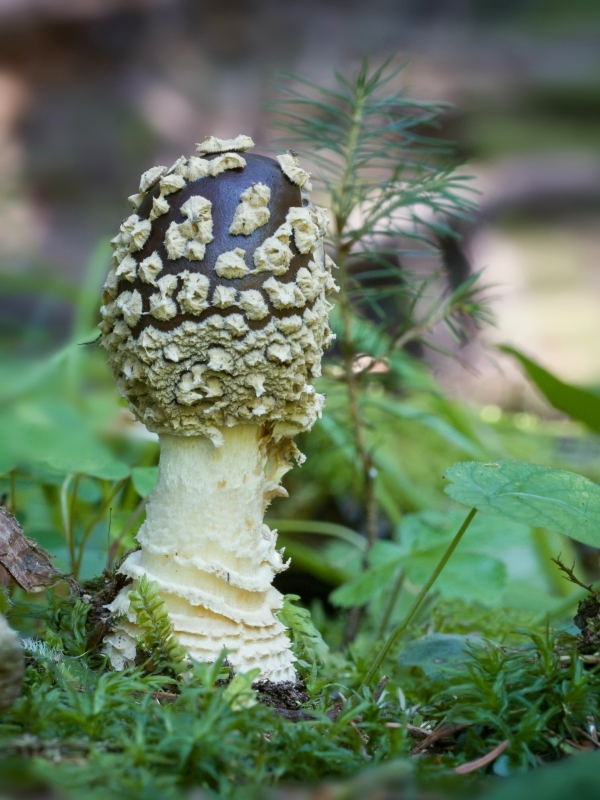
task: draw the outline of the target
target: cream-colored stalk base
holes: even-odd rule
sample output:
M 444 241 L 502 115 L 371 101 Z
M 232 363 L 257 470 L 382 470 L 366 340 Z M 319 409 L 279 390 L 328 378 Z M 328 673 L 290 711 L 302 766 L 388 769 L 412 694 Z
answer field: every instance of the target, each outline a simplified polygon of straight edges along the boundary
M 18 634 L 10 628 L 4 617 L 0 613 L 0 712 L 10 707 L 19 695 L 24 671 L 24 658 L 23 651 Z
M 279 481 L 288 468 L 294 444 L 278 445 L 263 435 L 263 428 L 252 424 L 219 429 L 224 441 L 217 448 L 208 437 L 162 435 L 158 482 L 148 501 L 146 519 L 137 536 L 141 549 L 129 555 L 119 570 L 134 580 L 144 574 L 160 586 L 160 593 L 168 607 L 175 634 L 193 659 L 212 663 L 225 647 L 234 670 L 242 673 L 257 667 L 261 670 L 259 678 L 279 682 L 296 680 L 293 658 L 283 624 L 276 619 L 273 612 L 282 607 L 282 595 L 271 585 L 274 575 L 286 568 L 279 551 L 275 550 L 276 536 L 263 522 L 264 512 L 272 497 L 286 494 Z M 125 587 L 109 607 L 113 613 L 125 615 L 106 639 L 106 650 L 116 670 L 132 664 L 135 658 L 135 616 L 130 612 L 127 595 L 136 584 Z

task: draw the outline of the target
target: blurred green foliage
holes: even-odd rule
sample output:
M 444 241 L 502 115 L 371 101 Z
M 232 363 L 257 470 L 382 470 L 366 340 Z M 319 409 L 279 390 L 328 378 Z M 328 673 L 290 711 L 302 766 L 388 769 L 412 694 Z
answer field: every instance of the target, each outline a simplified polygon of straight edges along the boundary
M 64 584 L 44 596 L 27 596 L 13 584 L 4 602 L 12 624 L 24 634 L 28 665 L 24 694 L 11 711 L 0 717 L 0 751 L 12 758 L 27 758 L 33 781 L 67 788 L 69 797 L 181 798 L 192 785 L 207 796 L 250 797 L 275 785 L 343 778 L 372 769 L 346 785 L 347 796 L 390 779 L 416 792 L 441 780 L 445 791 L 463 793 L 474 779 L 454 775 L 453 768 L 482 756 L 507 739 L 509 748 L 486 770 L 508 776 L 582 747 L 598 705 L 598 664 L 579 660 L 573 636 L 545 631 L 549 622 L 565 627 L 583 591 L 564 580 L 551 558 L 559 554 L 585 571 L 584 552 L 571 539 L 599 545 L 595 511 L 586 517 L 587 534 L 574 514 L 574 490 L 596 496 L 600 488 L 571 472 L 600 480 L 599 440 L 573 422 L 548 422 L 501 414 L 498 422 L 486 422 L 478 408 L 448 400 L 425 364 L 409 354 L 403 344 L 426 337 L 434 324 L 443 323 L 460 339 L 470 312 L 482 323 L 487 315 L 473 278 L 451 292 L 428 280 L 410 287 L 394 260 L 369 235 L 361 254 L 374 258 L 387 282 L 395 285 L 398 315 L 392 331 L 381 313 L 387 292 L 361 292 L 360 274 L 347 272 L 347 305 L 341 300 L 331 319 L 341 345 L 326 357 L 318 389 L 327 395 L 326 411 L 313 430 L 298 439 L 308 461 L 285 478 L 291 499 L 275 502 L 267 520 L 278 529 L 302 593 L 288 596 L 282 613 L 311 700 L 291 720 L 268 709 L 251 687 L 255 675 L 230 677 L 223 660 L 186 669 L 162 602 L 150 586 L 140 586 L 134 600 L 152 657 L 137 669 L 113 674 L 97 654 L 92 662 L 86 648 L 89 598 L 67 596 Z M 27 532 L 51 552 L 59 568 L 83 582 L 109 569 L 134 545 L 146 500 L 157 478 L 158 444 L 120 402 L 95 337 L 100 291 L 110 256 L 104 241 L 92 255 L 81 287 L 67 287 L 55 280 L 31 287 L 70 304 L 71 327 L 65 341 L 41 355 L 23 326 L 21 341 L 5 343 L 0 378 L 0 492 Z M 382 114 L 390 114 L 386 135 L 410 134 L 410 145 L 427 150 L 426 190 L 446 191 L 441 207 L 452 205 L 456 184 L 413 128 L 431 120 L 432 109 L 401 127 L 409 103 L 402 98 L 390 112 L 389 103 L 374 104 L 362 145 L 367 158 Z M 572 389 L 518 357 L 551 403 L 596 430 L 586 410 L 595 398 Z M 444 471 L 454 463 L 450 495 L 480 510 L 452 558 L 417 609 L 414 602 L 454 540 L 465 514 L 445 494 Z M 369 175 L 362 187 L 346 176 L 339 185 L 333 164 L 328 178 L 339 220 L 380 183 L 381 175 Z M 564 499 L 560 517 L 551 511 L 558 484 L 535 485 L 536 502 L 524 509 L 500 491 L 504 480 L 527 481 L 532 475 L 559 482 Z M 388 686 L 361 686 L 377 652 L 412 610 L 399 653 L 393 647 L 385 664 Z M 442 725 L 461 725 L 417 761 L 410 759 L 415 734 L 423 738 Z M 422 195 L 397 198 L 404 175 L 393 174 L 386 202 L 395 208 Z M 365 510 L 370 482 L 375 509 L 375 542 L 370 542 Z M 416 298 L 438 291 L 427 317 L 416 319 Z M 363 245 L 363 232 L 341 225 L 336 247 L 350 239 Z M 346 111 L 325 118 L 337 134 L 353 119 Z M 363 614 L 354 637 L 345 640 L 348 620 L 357 607 Z M 356 102 L 350 84 L 345 83 L 340 104 Z M 443 223 L 433 221 L 420 239 L 427 241 Z M 494 487 L 480 477 L 497 465 Z M 411 162 L 411 181 L 420 181 L 419 165 Z M 352 418 L 350 387 L 360 415 Z M 2 278 L 5 291 L 24 289 Z M 459 215 L 469 211 L 467 202 L 453 209 Z M 361 91 L 368 91 L 369 74 L 362 76 Z M 510 464 L 513 458 L 545 465 Z M 304 128 L 306 141 L 316 128 Z

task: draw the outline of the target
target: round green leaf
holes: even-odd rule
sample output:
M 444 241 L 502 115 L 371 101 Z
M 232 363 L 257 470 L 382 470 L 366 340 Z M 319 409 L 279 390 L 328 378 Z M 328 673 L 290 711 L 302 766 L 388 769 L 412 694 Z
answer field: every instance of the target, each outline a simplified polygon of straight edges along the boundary
M 465 670 L 465 662 L 468 657 L 468 646 L 482 646 L 484 643 L 482 639 L 476 635 L 466 636 L 455 634 L 432 633 L 408 643 L 399 655 L 398 663 L 403 666 L 419 667 L 430 678 L 437 680 L 445 678 L 448 673 L 457 670 Z
M 158 469 L 157 465 L 152 467 L 135 467 L 132 471 L 132 480 L 134 488 L 138 495 L 143 498 L 147 497 L 153 489 L 158 479 Z
M 500 461 L 495 463 L 465 462 L 455 464 L 443 474 L 451 483 L 444 489 L 454 500 L 466 506 L 476 508 L 482 512 L 511 519 L 531 526 L 551 529 L 593 547 L 600 547 L 600 486 L 582 476 L 566 471 L 515 461 Z
M 487 606 L 501 605 L 507 578 L 506 565 L 498 559 L 487 555 L 474 552 L 461 552 L 459 548 L 445 566 L 433 589 L 445 598 L 456 598 L 480 603 Z M 407 576 L 412 583 L 419 586 L 425 583 L 443 556 L 446 548 L 442 546 L 423 551 L 416 551 L 406 558 L 405 567 Z

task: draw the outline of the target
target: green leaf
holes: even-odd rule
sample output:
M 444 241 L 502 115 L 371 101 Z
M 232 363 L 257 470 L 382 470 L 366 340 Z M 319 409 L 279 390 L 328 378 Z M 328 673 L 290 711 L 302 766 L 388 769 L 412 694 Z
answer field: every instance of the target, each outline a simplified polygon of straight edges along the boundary
M 399 655 L 398 662 L 401 666 L 413 666 L 421 668 L 426 676 L 434 680 L 443 679 L 449 671 L 462 670 L 464 666 L 468 651 L 467 645 L 483 645 L 483 640 L 477 636 L 468 636 L 453 634 L 433 633 L 408 643 Z
M 135 467 L 132 471 L 132 482 L 135 490 L 140 497 L 145 498 L 149 495 L 154 488 L 158 478 L 158 466 L 152 467 Z
M 491 791 L 485 794 L 485 800 L 532 800 L 532 798 L 542 798 L 546 800 L 563 800 L 567 798 L 577 798 L 577 800 L 595 800 L 598 796 L 598 776 L 600 772 L 600 753 L 596 752 L 583 755 L 578 754 L 551 765 L 545 766 L 541 769 L 534 769 L 528 774 L 507 781 L 503 781 L 493 786 Z
M 60 402 L 32 400 L 18 403 L 0 414 L 0 440 L 3 444 L 2 461 L 8 463 L 12 460 L 21 465 L 39 465 L 63 474 L 70 473 L 84 474 L 94 477 L 109 480 L 121 480 L 129 474 L 129 466 L 113 456 L 109 450 L 95 435 L 87 419 L 77 411 Z
M 454 465 L 443 474 L 451 483 L 444 489 L 453 499 L 464 505 L 492 515 L 504 517 L 536 527 L 549 528 L 590 546 L 600 547 L 600 486 L 582 476 L 566 471 L 515 461 L 500 461 L 492 464 L 476 462 L 463 462 Z
M 223 698 L 230 707 L 235 711 L 239 711 L 250 708 L 257 704 L 256 692 L 252 689 L 252 685 L 260 673 L 260 668 L 255 668 L 246 673 L 237 673 L 223 691 Z
M 463 552 L 459 549 L 446 564 L 435 585 L 435 591 L 445 598 L 458 598 L 468 601 L 477 602 L 487 606 L 501 605 L 507 580 L 507 567 L 500 559 L 477 552 Z M 420 586 L 424 585 L 444 554 L 446 546 L 439 546 L 426 551 L 413 553 L 405 558 L 405 568 L 408 579 L 414 584 Z
M 508 346 L 502 346 L 501 350 L 517 359 L 535 385 L 553 407 L 565 413 L 574 419 L 583 423 L 596 433 L 600 433 L 600 397 L 590 392 L 562 381 L 517 350 Z
M 390 397 L 369 400 L 369 404 L 400 418 L 414 421 L 431 429 L 453 446 L 472 456 L 481 456 L 482 452 L 479 446 L 452 425 L 438 415 L 430 413 Z
M 283 533 L 300 533 L 326 536 L 339 539 L 352 545 L 360 550 L 364 550 L 366 546 L 366 539 L 351 529 L 338 523 L 324 522 L 313 520 L 301 520 L 291 519 L 269 518 L 266 522 L 271 528 Z M 135 485 L 135 468 L 134 470 L 134 487 Z
M 409 581 L 415 586 L 421 586 L 425 584 L 441 559 L 447 547 L 446 536 L 436 532 L 424 538 L 421 534 L 427 531 L 426 526 L 420 526 L 418 537 L 405 537 L 401 545 L 388 541 L 379 541 L 369 555 L 369 568 L 337 588 L 330 596 L 330 601 L 338 607 L 347 608 L 363 605 L 389 589 L 399 568 L 403 568 Z M 507 567 L 499 557 L 479 551 L 477 542 L 471 537 L 470 549 L 461 549 L 453 555 L 436 582 L 435 589 L 441 596 L 478 602 L 487 606 L 501 604 L 507 580 Z
M 397 556 L 396 558 L 385 563 L 372 566 L 357 577 L 337 588 L 330 596 L 331 603 L 342 608 L 349 608 L 363 605 L 388 586 L 391 582 L 401 562 L 401 557 Z

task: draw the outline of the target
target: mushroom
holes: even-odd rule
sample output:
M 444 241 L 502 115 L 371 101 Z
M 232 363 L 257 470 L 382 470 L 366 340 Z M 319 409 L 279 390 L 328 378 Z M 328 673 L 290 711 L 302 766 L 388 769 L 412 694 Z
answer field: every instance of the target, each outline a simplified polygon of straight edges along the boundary
M 24 657 L 18 634 L 10 628 L 4 617 L 0 613 L 0 712 L 9 708 L 20 694 L 24 670 Z
M 304 458 L 292 440 L 298 432 L 309 430 L 321 412 L 325 398 L 313 390 L 312 379 L 320 374 L 321 353 L 333 338 L 327 320 L 331 307 L 324 295 L 336 289 L 323 245 L 328 212 L 311 204 L 307 188 L 308 176 L 292 158 L 293 167 L 247 151 L 254 145 L 248 136 L 230 140 L 209 137 L 197 147 L 199 155 L 180 159 L 170 168 L 154 167 L 143 174 L 139 193 L 130 198 L 136 212 L 125 220 L 114 240 L 113 262 L 104 288 L 101 329 L 102 342 L 119 389 L 135 416 L 160 438 L 161 451 L 158 482 L 149 499 L 146 518 L 137 536 L 140 549 L 129 555 L 119 569 L 135 583 L 143 575 L 157 583 L 170 614 L 175 635 L 193 659 L 212 663 L 224 648 L 235 671 L 260 668 L 259 679 L 277 682 L 295 680 L 294 660 L 284 626 L 273 613 L 282 606 L 282 595 L 271 585 L 275 574 L 289 566 L 276 548 L 276 534 L 262 520 L 271 498 L 288 495 L 279 483 L 294 459 L 300 464 Z M 129 584 L 111 604 L 115 624 L 104 644 L 113 666 L 118 670 L 135 662 L 137 628 L 128 600 Z

